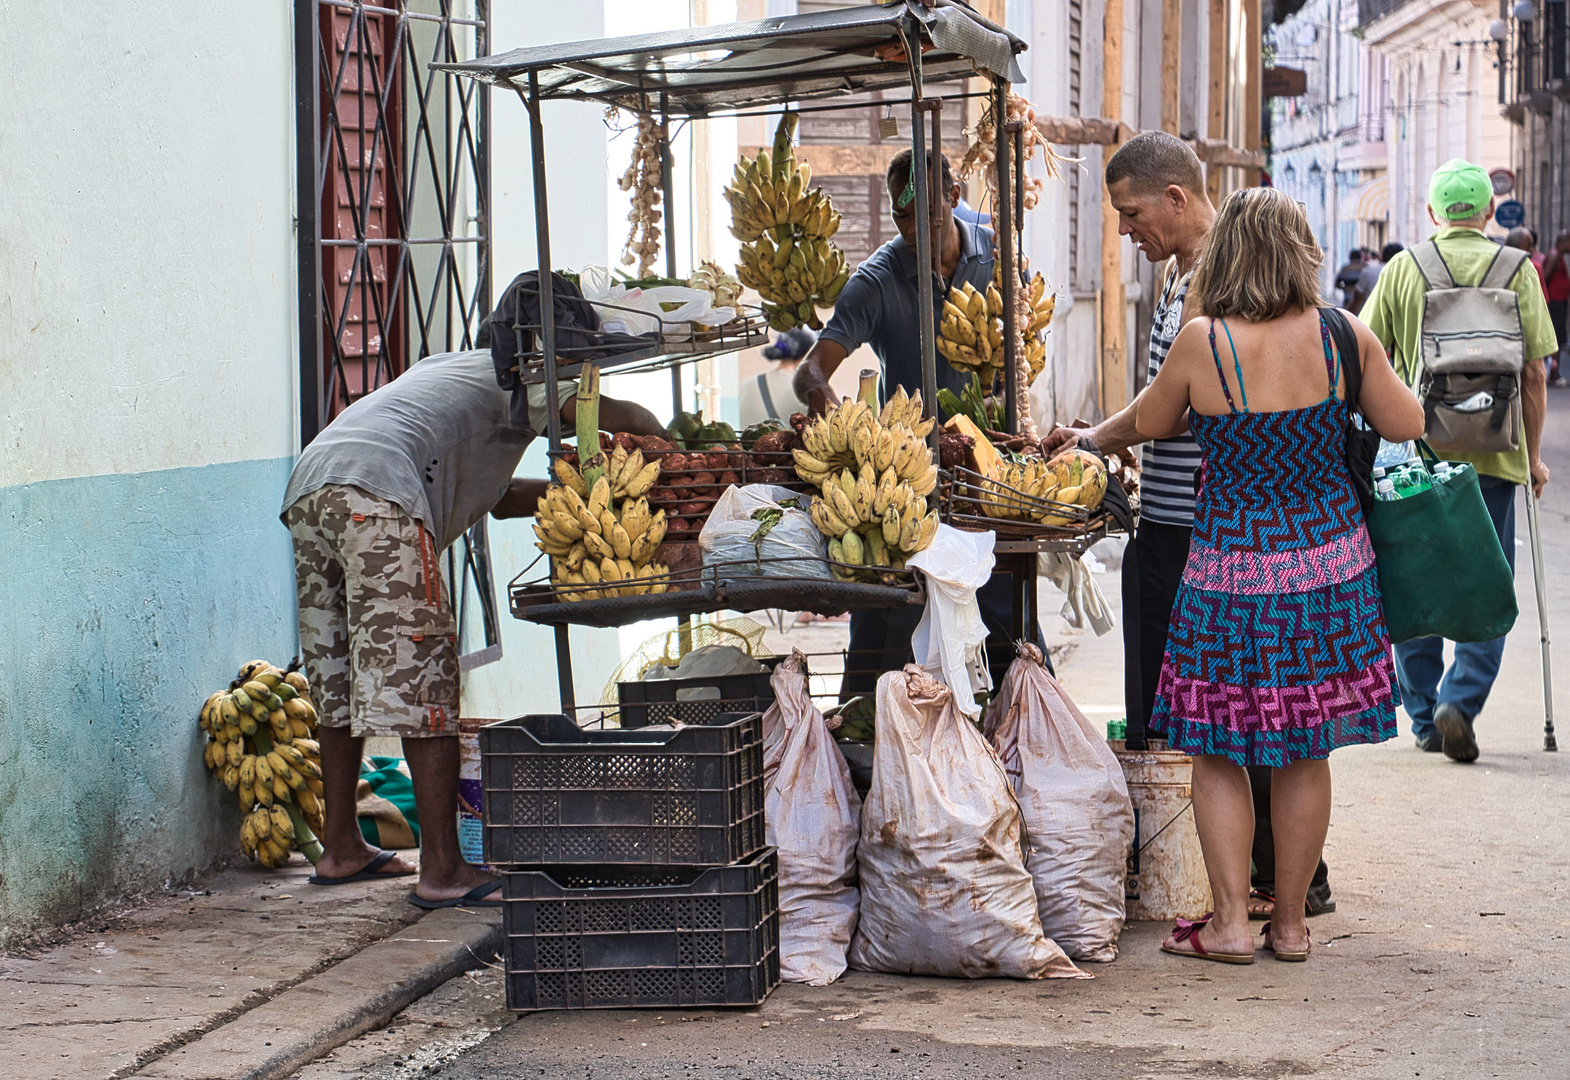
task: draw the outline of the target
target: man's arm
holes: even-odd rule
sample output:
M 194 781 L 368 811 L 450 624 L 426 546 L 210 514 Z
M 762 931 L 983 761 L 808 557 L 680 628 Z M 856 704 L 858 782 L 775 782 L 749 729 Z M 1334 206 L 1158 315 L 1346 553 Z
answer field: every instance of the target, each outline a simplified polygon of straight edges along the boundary
M 848 354 L 843 345 L 822 335 L 798 367 L 792 382 L 793 391 L 799 400 L 807 403 L 812 415 L 823 415 L 834 403 L 834 393 L 829 383 L 829 379 Z
M 535 516 L 538 500 L 544 497 L 548 486 L 548 480 L 516 477 L 510 481 L 507 491 L 491 510 L 492 518 L 503 519 Z
M 1081 429 L 1059 426 L 1043 440 L 1043 452 L 1050 457 L 1068 446 L 1077 444 L 1081 440 L 1087 441 L 1103 454 L 1110 455 L 1147 441 L 1136 429 L 1136 414 L 1141 401 L 1149 391 L 1148 384 L 1126 407 L 1089 429 Z
M 1546 359 L 1537 359 L 1526 364 L 1522 376 L 1522 394 L 1523 416 L 1531 479 L 1534 494 L 1540 497 L 1550 477 L 1549 469 L 1542 461 L 1540 455 L 1540 444 L 1546 411 Z
M 667 436 L 666 428 L 651 411 L 633 402 L 602 396 L 599 405 L 599 426 L 603 430 L 641 435 Z M 576 422 L 576 397 L 563 404 L 561 411 L 564 428 L 570 430 Z

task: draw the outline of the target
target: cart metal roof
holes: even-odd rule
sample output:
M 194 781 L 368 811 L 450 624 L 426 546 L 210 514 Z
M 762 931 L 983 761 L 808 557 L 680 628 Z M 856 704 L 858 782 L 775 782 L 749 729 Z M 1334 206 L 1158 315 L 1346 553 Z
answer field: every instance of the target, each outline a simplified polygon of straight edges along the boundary
M 902 35 L 922 42 L 921 75 L 923 84 L 989 75 L 1017 83 L 1025 82 L 1014 55 L 1027 49 L 1026 43 L 954 0 L 936 0 L 930 8 L 915 0 L 893 2 L 674 31 L 524 48 L 467 62 L 430 66 L 526 93 L 531 75 L 537 75 L 540 100 L 592 100 L 637 111 L 660 111 L 670 117 L 698 117 L 790 101 L 825 99 L 911 84 L 912 69 L 904 53 Z

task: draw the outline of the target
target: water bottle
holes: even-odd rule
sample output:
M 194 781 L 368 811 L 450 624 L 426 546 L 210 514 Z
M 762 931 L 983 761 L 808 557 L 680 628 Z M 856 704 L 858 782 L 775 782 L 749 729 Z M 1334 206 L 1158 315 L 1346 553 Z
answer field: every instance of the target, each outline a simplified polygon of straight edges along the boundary
M 1395 493 L 1393 481 L 1388 478 L 1381 478 L 1376 482 L 1375 489 L 1375 499 L 1381 501 L 1393 501 L 1398 497 Z
M 1440 461 L 1435 466 L 1432 472 L 1434 483 L 1439 484 L 1447 483 L 1451 477 L 1451 467 L 1449 462 Z

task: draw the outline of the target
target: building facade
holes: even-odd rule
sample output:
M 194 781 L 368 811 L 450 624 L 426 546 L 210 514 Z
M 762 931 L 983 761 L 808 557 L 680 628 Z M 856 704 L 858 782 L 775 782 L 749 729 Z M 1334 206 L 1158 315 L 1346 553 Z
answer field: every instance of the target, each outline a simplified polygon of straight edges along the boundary
M 1511 195 L 1524 204 L 1526 225 L 1538 231 L 1540 248 L 1549 249 L 1558 233 L 1570 228 L 1570 20 L 1564 0 L 1513 4 L 1509 18 L 1500 18 L 1491 28 L 1500 40 L 1498 54 L 1502 72 L 1499 84 L 1499 102 L 1513 127 L 1515 188 Z
M 1497 49 L 1488 32 L 1499 8 L 1489 0 L 1360 0 L 1363 41 L 1389 59 L 1389 94 L 1384 120 L 1389 151 L 1390 215 L 1389 239 L 1409 245 L 1424 240 L 1435 230 L 1426 212 L 1428 182 L 1438 166 L 1450 158 L 1464 158 L 1490 170 L 1508 166 L 1511 160 L 1511 129 L 1497 107 L 1498 87 Z M 1490 230 L 1504 233 L 1491 223 Z
M 1384 102 L 1388 99 L 1388 60 L 1354 35 L 1359 7 L 1353 0 L 1311 0 L 1272 29 L 1271 40 L 1275 64 L 1304 71 L 1306 88 L 1302 95 L 1272 99 L 1271 164 L 1273 184 L 1303 204 L 1326 258 L 1322 273 L 1323 297 L 1336 300 L 1332 278 L 1354 248 L 1380 248 L 1389 236 L 1389 189 Z

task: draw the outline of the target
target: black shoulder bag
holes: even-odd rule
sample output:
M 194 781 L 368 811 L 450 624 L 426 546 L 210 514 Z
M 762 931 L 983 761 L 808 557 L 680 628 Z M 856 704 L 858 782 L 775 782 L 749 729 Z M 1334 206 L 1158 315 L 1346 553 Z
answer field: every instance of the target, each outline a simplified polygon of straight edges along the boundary
M 1363 419 L 1359 404 L 1361 381 L 1360 347 L 1355 332 L 1342 311 L 1336 308 L 1321 308 L 1322 312 L 1339 356 L 1346 383 L 1347 424 L 1345 430 L 1345 460 L 1360 501 L 1365 509 L 1374 501 L 1373 469 L 1382 438 Z

